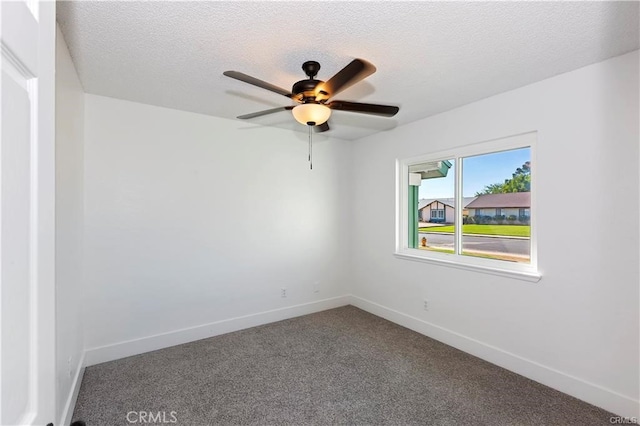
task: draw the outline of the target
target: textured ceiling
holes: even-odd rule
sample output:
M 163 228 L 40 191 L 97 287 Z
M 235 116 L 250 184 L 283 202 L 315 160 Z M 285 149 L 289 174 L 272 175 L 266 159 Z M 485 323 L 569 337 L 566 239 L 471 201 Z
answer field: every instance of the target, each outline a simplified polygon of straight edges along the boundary
M 287 89 L 296 81 L 306 78 L 300 67 L 305 60 L 318 60 L 322 67 L 317 78 L 325 81 L 354 58 L 364 58 L 376 65 L 377 73 L 337 95 L 336 99 L 398 105 L 402 110 L 392 119 L 338 111 L 332 113 L 330 136 L 345 139 L 355 139 L 411 122 L 446 110 L 640 48 L 639 47 L 639 2 L 306 2 L 77 2 L 58 2 L 58 19 L 86 92 L 227 118 L 292 103 L 280 95 L 222 76 L 224 70 L 237 70 Z M 296 123 L 289 112 L 282 112 L 244 122 L 249 129 L 267 125 L 305 132 L 305 127 Z

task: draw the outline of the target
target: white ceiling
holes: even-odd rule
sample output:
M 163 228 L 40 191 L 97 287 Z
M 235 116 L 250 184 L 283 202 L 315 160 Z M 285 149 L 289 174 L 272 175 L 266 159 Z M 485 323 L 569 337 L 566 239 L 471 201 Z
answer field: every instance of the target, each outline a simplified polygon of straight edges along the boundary
M 402 125 L 455 107 L 634 50 L 639 49 L 639 2 L 316 2 L 110 2 L 80 1 L 58 3 L 58 20 L 85 89 L 89 93 L 228 118 L 292 103 L 280 95 L 222 76 L 224 70 L 237 70 L 289 90 L 295 82 L 306 77 L 300 67 L 305 60 L 318 60 L 322 67 L 317 78 L 325 81 L 354 58 L 364 58 L 376 65 L 377 73 L 337 95 L 336 99 L 397 105 L 402 109 L 392 119 L 335 111 L 330 121 L 332 137 L 350 140 Z M 247 128 L 268 125 L 306 132 L 305 127 L 296 123 L 289 112 L 282 112 L 244 122 Z

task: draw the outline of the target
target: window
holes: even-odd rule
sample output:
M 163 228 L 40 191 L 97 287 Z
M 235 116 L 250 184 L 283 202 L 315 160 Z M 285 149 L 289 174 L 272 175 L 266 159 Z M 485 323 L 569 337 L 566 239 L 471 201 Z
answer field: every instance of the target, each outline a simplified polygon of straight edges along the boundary
M 473 145 L 447 152 L 431 154 L 398 161 L 398 189 L 396 255 L 400 257 L 441 263 L 456 267 L 479 270 L 537 281 L 540 277 L 537 271 L 534 213 L 535 173 L 534 153 L 536 132 Z

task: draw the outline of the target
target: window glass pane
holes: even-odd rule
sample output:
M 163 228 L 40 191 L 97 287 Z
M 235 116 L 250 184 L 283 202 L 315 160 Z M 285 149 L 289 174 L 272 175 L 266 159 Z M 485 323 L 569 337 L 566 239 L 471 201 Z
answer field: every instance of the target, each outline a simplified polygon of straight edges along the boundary
M 462 188 L 464 200 L 462 240 L 461 254 L 471 256 L 489 258 L 522 263 L 530 263 L 531 246 L 530 241 L 531 166 L 530 147 L 463 158 L 462 176 Z
M 420 173 L 419 199 L 417 207 L 417 245 L 417 249 L 449 253 L 454 253 L 454 237 L 455 205 L 454 199 L 455 191 L 455 159 L 411 165 L 409 169 L 410 173 Z

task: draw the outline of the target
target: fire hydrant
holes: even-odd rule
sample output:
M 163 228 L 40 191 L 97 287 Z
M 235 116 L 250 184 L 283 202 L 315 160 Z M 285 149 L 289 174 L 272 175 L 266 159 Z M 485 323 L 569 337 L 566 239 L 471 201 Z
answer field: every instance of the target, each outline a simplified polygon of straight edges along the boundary
M 422 237 L 421 241 L 421 245 L 422 247 L 426 247 L 427 241 L 426 237 Z

